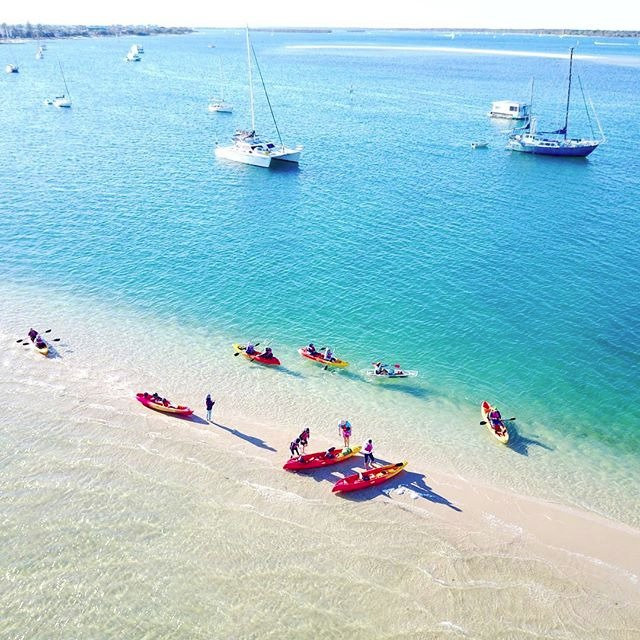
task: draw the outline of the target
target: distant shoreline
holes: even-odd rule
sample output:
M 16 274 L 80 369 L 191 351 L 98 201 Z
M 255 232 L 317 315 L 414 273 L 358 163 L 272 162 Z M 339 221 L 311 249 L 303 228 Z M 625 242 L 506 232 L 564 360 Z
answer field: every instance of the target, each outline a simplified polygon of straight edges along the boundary
M 401 32 L 423 32 L 453 34 L 468 33 L 497 34 L 495 35 L 510 34 L 543 35 L 572 36 L 601 37 L 640 38 L 640 30 L 629 31 L 623 30 L 581 29 L 545 29 L 541 28 L 525 29 L 468 28 L 445 27 L 439 28 L 397 27 L 393 28 L 377 27 L 311 27 L 307 28 L 301 27 L 256 27 L 249 30 L 259 32 L 306 33 L 317 33 L 350 32 L 354 33 L 388 31 Z M 205 29 L 219 30 L 223 28 L 215 27 L 201 27 Z
M 197 29 L 189 27 L 166 27 L 155 25 L 55 25 L 32 24 L 28 23 L 11 25 L 4 23 L 0 24 L 0 42 L 30 39 L 49 39 L 79 37 L 100 37 L 139 36 L 194 33 L 200 29 L 213 30 L 227 30 L 241 27 L 201 27 Z M 275 27 L 255 27 L 250 31 L 280 33 L 327 33 L 340 32 L 357 33 L 386 31 L 401 32 L 417 32 L 455 34 L 471 33 L 503 35 L 509 34 L 597 37 L 640 38 L 640 30 L 574 29 L 559 29 L 537 28 L 525 29 L 467 28 L 445 27 L 439 28 L 423 27 L 388 27 Z
M 49 25 L 37 24 L 33 25 L 28 22 L 24 24 L 10 25 L 3 22 L 0 26 L 0 43 L 9 41 L 33 39 L 38 40 L 45 40 L 65 38 L 96 37 L 143 36 L 169 34 L 185 34 L 194 32 L 194 29 L 187 27 L 164 27 L 156 25 L 111 25 L 107 26 L 67 25 Z

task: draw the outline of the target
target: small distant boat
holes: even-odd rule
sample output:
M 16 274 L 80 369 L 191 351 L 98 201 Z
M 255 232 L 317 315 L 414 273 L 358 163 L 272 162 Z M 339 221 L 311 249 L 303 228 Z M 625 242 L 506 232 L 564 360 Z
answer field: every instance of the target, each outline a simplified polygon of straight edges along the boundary
M 142 45 L 137 44 L 133 44 L 130 50 L 134 53 L 139 54 L 143 54 L 144 52 Z
M 71 108 L 72 105 L 69 92 L 64 74 L 62 68 L 60 61 L 59 66 L 61 74 L 65 89 L 65 93 L 52 99 L 48 99 L 43 102 L 47 105 L 51 105 L 60 108 Z
M 6 73 L 10 74 L 13 73 L 19 73 L 19 68 L 17 64 L 7 64 L 5 68 Z
M 36 59 L 38 60 L 43 59 L 43 50 L 42 46 L 39 46 L 36 51 L 35 58 Z
M 208 106 L 208 110 L 211 112 L 228 113 L 233 113 L 233 105 L 225 100 L 224 95 L 224 88 L 225 84 L 226 84 L 222 67 L 222 62 L 223 61 L 219 60 L 221 81 L 221 87 L 220 98 L 212 98 Z
M 216 146 L 215 153 L 217 157 L 237 162 L 266 168 L 270 167 L 273 160 L 295 163 L 299 162 L 303 147 L 299 146 L 291 148 L 285 146 L 280 136 L 279 131 L 258 63 L 249 38 L 249 31 L 247 26 L 246 31 L 246 40 L 251 112 L 251 130 L 237 130 L 232 137 L 231 145 L 225 146 Z M 256 134 L 252 66 L 252 51 L 261 80 L 262 84 L 280 142 L 279 146 L 269 140 L 264 140 Z
M 481 141 L 479 142 L 472 142 L 471 145 L 472 149 L 488 148 L 488 142 Z
M 564 125 L 560 128 L 552 131 L 538 132 L 536 127 L 537 123 L 536 118 L 531 117 L 524 127 L 517 129 L 510 135 L 506 148 L 513 151 L 542 155 L 546 155 L 566 157 L 586 157 L 596 149 L 604 140 L 604 136 L 592 104 L 592 109 L 600 131 L 600 138 L 596 138 L 592 130 L 593 138 L 568 138 L 569 113 L 571 101 L 571 95 L 573 60 L 573 54 L 574 48 L 571 48 L 569 58 L 569 71 Z M 585 97 L 585 107 L 588 116 L 587 102 Z
M 526 103 L 506 100 L 494 101 L 488 114 L 491 118 L 501 118 L 515 120 L 524 120 L 530 118 L 530 105 Z
M 132 62 L 136 62 L 141 61 L 141 57 L 137 49 L 137 45 L 133 45 L 128 52 L 125 57 L 125 61 Z
M 332 492 L 349 492 L 366 489 L 370 487 L 378 485 L 387 481 L 399 474 L 408 465 L 407 461 L 397 463 L 378 467 L 356 474 L 351 475 L 341 479 L 333 486 Z

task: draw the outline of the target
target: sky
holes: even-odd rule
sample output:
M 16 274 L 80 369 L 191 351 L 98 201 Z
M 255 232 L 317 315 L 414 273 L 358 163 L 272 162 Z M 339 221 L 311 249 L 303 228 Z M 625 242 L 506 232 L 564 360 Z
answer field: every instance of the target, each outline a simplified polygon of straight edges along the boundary
M 165 26 L 226 27 L 243 26 L 246 22 L 252 27 L 278 26 L 301 27 L 354 27 L 391 28 L 404 27 L 427 28 L 543 28 L 640 30 L 640 3 L 635 0 L 612 0 L 595 2 L 587 0 L 537 0 L 533 3 L 523 2 L 508 3 L 503 0 L 372 0 L 242 0 L 238 2 L 195 0 L 166 1 L 150 0 L 114 0 L 98 2 L 94 0 L 31 0 L 26 5 L 6 0 L 0 10 L 0 23 L 93 24 L 156 24 Z

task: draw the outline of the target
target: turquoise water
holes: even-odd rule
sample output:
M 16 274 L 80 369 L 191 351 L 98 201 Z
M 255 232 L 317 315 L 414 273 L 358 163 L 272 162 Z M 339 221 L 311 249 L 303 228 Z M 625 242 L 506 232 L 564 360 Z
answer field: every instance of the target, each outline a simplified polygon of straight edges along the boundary
M 536 76 L 535 108 L 548 128 L 561 124 L 567 61 L 561 57 L 575 41 L 570 38 L 462 35 L 451 41 L 438 35 L 408 33 L 254 34 L 254 43 L 286 143 L 305 144 L 301 167 L 267 171 L 215 160 L 213 143 L 227 140 L 234 127 L 249 125 L 242 32 L 226 31 L 145 40 L 143 62 L 129 65 L 122 60 L 133 39 L 52 42 L 44 60 L 36 62 L 32 44 L 13 47 L 22 72 L 0 78 L 3 133 L 0 143 L 0 273 L 7 282 L 42 286 L 50 296 L 58 292 L 122 302 L 197 329 L 213 328 L 231 339 L 268 336 L 276 352 L 313 340 L 330 345 L 358 371 L 380 356 L 421 372 L 417 390 L 464 405 L 496 398 L 505 412 L 536 423 L 536 440 L 584 452 L 590 464 L 609 466 L 619 484 L 640 472 L 639 311 L 638 213 L 640 48 L 595 46 L 591 40 L 579 41 L 577 65 L 609 140 L 586 161 L 528 157 L 504 151 L 506 126 L 485 117 L 493 99 L 528 99 L 530 77 Z M 218 57 L 229 81 L 225 94 L 237 106 L 234 115 L 208 114 L 206 104 L 219 86 Z M 41 104 L 62 89 L 56 58 L 62 61 L 74 106 L 68 113 Z M 258 131 L 272 134 L 264 99 L 257 104 Z M 571 120 L 578 135 L 589 133 L 577 99 Z M 422 47 L 517 51 L 524 55 L 431 50 Z M 470 141 L 489 140 L 488 150 L 471 150 Z

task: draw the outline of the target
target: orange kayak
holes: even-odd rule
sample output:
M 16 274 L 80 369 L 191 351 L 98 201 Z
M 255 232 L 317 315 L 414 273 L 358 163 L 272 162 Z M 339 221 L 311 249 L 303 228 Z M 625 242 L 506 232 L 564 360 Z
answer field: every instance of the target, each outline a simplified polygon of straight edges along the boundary
M 332 492 L 350 492 L 365 489 L 380 484 L 389 480 L 401 472 L 407 466 L 408 461 L 398 463 L 374 468 L 364 472 L 345 477 L 337 482 L 333 487 Z

